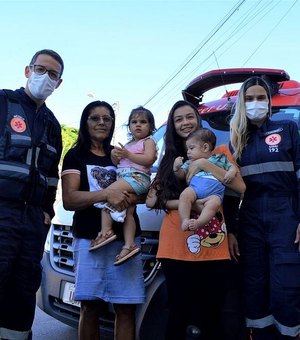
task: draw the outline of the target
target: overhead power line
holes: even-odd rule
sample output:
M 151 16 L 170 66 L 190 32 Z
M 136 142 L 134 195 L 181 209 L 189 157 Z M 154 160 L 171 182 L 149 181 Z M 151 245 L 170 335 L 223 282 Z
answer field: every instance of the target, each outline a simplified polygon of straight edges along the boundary
M 197 65 L 187 72 L 187 68 L 179 76 L 176 70 L 176 82 L 173 77 L 172 85 L 168 82 L 167 86 L 161 87 L 162 90 L 151 100 L 150 106 L 156 107 L 156 111 L 166 111 L 166 105 L 175 100 L 181 92 L 182 86 L 195 77 L 196 70 L 199 75 L 199 69 L 201 69 L 202 73 L 212 68 L 212 64 L 216 64 L 216 56 L 220 61 L 220 57 L 233 51 L 233 46 L 237 44 L 240 40 L 246 39 L 248 33 L 255 29 L 259 24 L 263 23 L 266 16 L 271 15 L 273 18 L 273 11 L 277 8 L 279 4 L 286 0 L 274 0 L 268 1 L 262 0 L 258 0 L 254 2 L 250 2 L 250 6 L 242 16 L 236 20 L 234 18 L 234 23 L 224 31 L 223 27 L 205 46 L 205 50 L 201 52 L 201 61 L 197 61 Z M 294 0 L 292 4 L 287 11 L 281 12 L 281 18 L 274 28 L 273 27 L 266 37 L 269 37 L 274 30 L 282 21 L 296 4 L 300 0 Z M 248 60 L 257 52 L 258 48 L 257 47 L 253 53 L 249 53 L 247 48 L 244 52 L 249 55 L 244 58 Z M 208 61 L 215 57 L 213 62 L 209 63 Z M 194 55 L 196 49 L 189 55 Z M 241 68 L 246 64 L 242 63 L 242 64 Z M 220 69 L 220 64 L 216 66 Z M 188 66 L 192 66 L 191 62 Z M 258 47 L 261 47 L 261 42 Z M 163 92 L 165 94 L 161 97 Z
M 259 49 L 263 44 L 269 37 L 273 32 L 280 24 L 283 20 L 288 14 L 298 1 L 299 0 L 295 0 L 294 2 L 287 10 L 282 16 L 280 19 L 273 27 L 266 36 L 261 42 L 247 59 L 242 66 L 244 67 L 246 64 L 253 56 Z
M 197 49 L 179 69 L 179 70 L 175 72 L 175 74 L 168 79 L 156 92 L 157 93 L 153 94 L 145 103 L 144 106 L 145 106 L 157 96 L 174 78 L 190 63 L 201 50 L 213 37 L 225 24 L 239 9 L 243 4 L 246 0 L 241 0 L 234 6 L 232 10 L 229 11 L 217 26 L 213 29 L 209 35 L 204 41 Z

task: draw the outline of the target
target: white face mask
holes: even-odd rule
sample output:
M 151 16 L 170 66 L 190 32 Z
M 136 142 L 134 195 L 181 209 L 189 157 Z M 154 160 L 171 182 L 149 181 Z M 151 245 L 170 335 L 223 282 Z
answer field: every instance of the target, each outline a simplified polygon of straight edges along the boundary
M 47 73 L 41 75 L 34 72 L 32 72 L 30 77 L 28 80 L 28 86 L 29 90 L 33 97 L 37 98 L 38 99 L 43 100 L 45 99 L 52 94 L 57 84 L 57 80 L 53 80 L 49 77 Z
M 251 101 L 245 103 L 246 111 L 246 116 L 252 121 L 260 121 L 264 119 L 267 115 L 269 110 L 268 103 L 269 102 L 263 101 Z

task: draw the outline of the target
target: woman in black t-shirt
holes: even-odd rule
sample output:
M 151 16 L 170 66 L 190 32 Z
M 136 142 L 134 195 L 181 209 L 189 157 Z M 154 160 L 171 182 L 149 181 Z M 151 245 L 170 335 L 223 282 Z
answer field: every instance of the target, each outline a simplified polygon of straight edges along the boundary
M 63 202 L 66 209 L 75 211 L 73 222 L 75 273 L 76 278 L 75 285 L 75 299 L 81 301 L 79 329 L 79 339 L 99 339 L 99 319 L 104 301 L 112 303 L 116 314 L 115 336 L 117 340 L 133 340 L 135 336 L 135 305 L 145 302 L 145 294 L 141 254 L 120 266 L 114 266 L 115 255 L 122 245 L 122 224 L 115 222 L 113 226 L 114 231 L 120 238 L 93 252 L 89 251 L 91 240 L 95 239 L 101 228 L 101 210 L 93 205 L 99 202 L 107 202 L 117 210 L 124 210 L 131 204 L 136 203 L 136 197 L 117 190 L 107 188 L 116 178 L 115 168 L 110 158 L 112 148 L 110 144 L 114 129 L 114 111 L 108 103 L 101 101 L 94 101 L 86 106 L 81 117 L 78 139 L 74 147 L 68 151 L 63 161 L 62 178 Z M 140 243 L 139 237 L 140 229 L 138 218 L 135 213 L 137 227 L 136 244 Z

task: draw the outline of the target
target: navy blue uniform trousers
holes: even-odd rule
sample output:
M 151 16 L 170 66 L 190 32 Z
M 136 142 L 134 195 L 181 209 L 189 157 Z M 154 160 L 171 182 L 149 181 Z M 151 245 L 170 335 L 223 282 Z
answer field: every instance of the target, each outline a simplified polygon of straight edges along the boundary
M 242 204 L 239 219 L 240 247 L 244 271 L 243 276 L 247 327 L 266 328 L 273 325 L 284 335 L 292 337 L 300 333 L 300 256 L 298 245 L 294 243 L 298 224 L 298 218 L 296 214 L 296 207 L 297 198 L 291 195 L 283 197 L 279 194 L 275 197 L 264 195 L 253 197 L 244 197 Z
M 40 262 L 42 257 L 44 244 L 49 226 L 44 225 L 44 215 L 41 207 L 35 207 L 19 202 L 0 200 L 0 307 L 0 328 L 16 330 L 17 331 L 27 331 L 31 329 L 34 317 L 36 300 L 35 296 L 41 282 L 41 267 Z

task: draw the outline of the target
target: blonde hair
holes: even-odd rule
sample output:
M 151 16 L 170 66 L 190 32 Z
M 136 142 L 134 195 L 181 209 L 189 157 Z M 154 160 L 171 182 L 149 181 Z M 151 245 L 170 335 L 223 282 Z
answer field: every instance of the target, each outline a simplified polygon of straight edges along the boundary
M 261 78 L 256 76 L 248 79 L 243 83 L 239 91 L 237 101 L 233 109 L 233 115 L 230 122 L 230 141 L 234 151 L 233 155 L 235 159 L 239 159 L 248 141 L 248 120 L 246 115 L 245 102 L 245 94 L 248 88 L 257 85 L 262 86 L 265 90 L 267 94 L 269 101 L 269 111 L 268 116 L 271 116 L 271 96 L 269 87 L 267 83 Z

